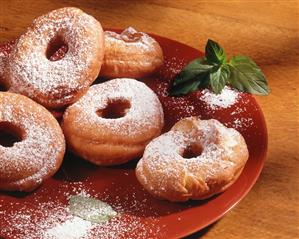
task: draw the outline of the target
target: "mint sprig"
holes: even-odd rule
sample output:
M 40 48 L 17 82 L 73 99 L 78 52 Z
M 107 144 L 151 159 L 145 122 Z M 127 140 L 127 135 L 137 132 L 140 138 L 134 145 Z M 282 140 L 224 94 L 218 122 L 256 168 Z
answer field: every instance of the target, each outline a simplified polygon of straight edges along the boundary
M 208 87 L 216 94 L 220 94 L 225 85 L 229 85 L 232 87 L 237 89 L 242 92 L 246 92 L 259 95 L 268 95 L 269 91 L 267 82 L 265 77 L 261 70 L 251 58 L 244 56 L 233 56 L 228 63 L 226 54 L 223 48 L 216 42 L 209 39 L 207 42 L 205 49 L 205 57 L 196 59 L 187 64 L 177 76 L 174 80 L 170 91 L 170 95 L 175 96 L 187 94 L 200 88 L 204 88 Z
M 113 210 L 113 209 L 110 205 L 95 198 L 92 198 L 79 195 L 72 195 L 69 200 L 69 207 L 68 207 L 72 215 L 76 216 L 88 221 L 95 223 L 103 223 L 110 220 L 111 219 L 117 215 L 117 212 Z

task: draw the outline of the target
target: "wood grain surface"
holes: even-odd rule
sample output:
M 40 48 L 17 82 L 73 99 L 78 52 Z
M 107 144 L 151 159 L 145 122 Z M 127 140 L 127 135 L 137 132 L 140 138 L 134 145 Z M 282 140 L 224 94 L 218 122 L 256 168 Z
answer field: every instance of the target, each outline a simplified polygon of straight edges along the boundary
M 229 54 L 244 54 L 253 58 L 262 68 L 270 84 L 271 94 L 266 97 L 256 97 L 266 117 L 269 134 L 269 147 L 267 161 L 258 182 L 244 200 L 239 204 L 222 219 L 208 228 L 187 238 L 222 239 L 231 238 L 272 238 L 283 238 L 287 239 L 299 238 L 299 138 L 299 31 L 299 1 L 243 1 L 239 0 L 229 1 L 184 1 L 178 0 L 108 1 L 84 0 L 80 1 L 62 0 L 44 0 L 34 1 L 0 0 L 0 42 L 18 37 L 22 33 L 35 17 L 54 9 L 65 6 L 76 6 L 93 15 L 101 22 L 104 27 L 121 28 L 133 26 L 140 30 L 155 33 L 187 44 L 202 50 L 209 37 L 221 43 Z

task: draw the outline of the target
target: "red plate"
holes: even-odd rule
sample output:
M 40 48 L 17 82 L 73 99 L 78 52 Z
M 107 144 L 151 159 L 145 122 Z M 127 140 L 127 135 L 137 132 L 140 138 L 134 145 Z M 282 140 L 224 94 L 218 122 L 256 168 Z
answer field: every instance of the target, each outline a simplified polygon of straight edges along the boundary
M 198 115 L 203 119 L 215 118 L 230 127 L 234 127 L 242 133 L 248 145 L 250 157 L 239 179 L 226 191 L 208 200 L 182 203 L 173 203 L 154 199 L 141 187 L 136 179 L 134 171 L 137 160 L 118 167 L 96 167 L 68 153 L 61 168 L 54 177 L 46 181 L 35 192 L 27 194 L 21 193 L 0 193 L 0 238 L 43 238 L 45 232 L 61 223 L 70 234 L 65 236 L 56 228 L 61 238 L 71 238 L 71 235 L 88 235 L 83 238 L 180 238 L 200 230 L 219 219 L 245 196 L 255 183 L 261 171 L 266 156 L 267 146 L 267 132 L 264 118 L 261 110 L 254 98 L 248 94 L 239 94 L 237 103 L 225 109 L 217 107 L 213 109 L 202 100 L 202 92 L 198 91 L 187 96 L 178 98 L 166 96 L 170 80 L 188 61 L 203 55 L 199 51 L 181 43 L 165 38 L 153 35 L 159 42 L 163 49 L 165 57 L 165 66 L 157 76 L 144 80 L 158 95 L 164 107 L 166 124 L 165 130 L 169 129 L 175 122 L 184 117 Z M 68 227 L 64 221 L 70 219 L 65 209 L 69 196 L 80 193 L 90 195 L 100 199 L 112 205 L 119 215 L 108 223 L 91 228 L 87 225 L 82 228 L 75 223 Z

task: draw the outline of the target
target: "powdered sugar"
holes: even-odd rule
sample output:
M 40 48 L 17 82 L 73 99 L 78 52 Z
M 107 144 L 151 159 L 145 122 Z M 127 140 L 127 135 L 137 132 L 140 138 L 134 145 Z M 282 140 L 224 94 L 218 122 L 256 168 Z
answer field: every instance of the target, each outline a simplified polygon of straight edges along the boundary
M 105 53 L 104 62 L 101 71 L 101 75 L 110 78 L 124 77 L 141 78 L 150 75 L 160 69 L 163 64 L 163 53 L 161 48 L 157 41 L 145 33 L 137 31 L 131 27 L 129 27 L 120 34 L 114 32 L 108 31 L 105 32 Z
M 62 160 L 57 156 L 64 152 L 64 139 L 60 128 L 48 111 L 33 102 L 25 97 L 9 93 L 1 93 L 0 97 L 1 101 L 1 109 L 0 122 L 7 122 L 21 128 L 24 132 L 24 137 L 22 141 L 16 143 L 11 147 L 4 147 L 0 144 L 0 154 L 2 158 L 0 170 L 1 189 L 12 189 L 17 190 L 23 187 L 24 184 L 37 185 L 41 183 L 42 178 L 46 175 L 51 174 L 53 170 L 57 167 L 58 160 Z
M 111 189 L 100 192 L 96 192 L 93 190 L 87 190 L 88 186 L 84 183 L 80 182 L 74 182 L 70 183 L 64 182 L 55 189 L 57 197 L 50 196 L 46 202 L 42 202 L 37 195 L 34 200 L 29 203 L 15 203 L 10 207 L 19 209 L 9 210 L 6 205 L 6 210 L 2 210 L 2 203 L 0 199 L 0 216 L 3 215 L 3 220 L 8 221 L 10 226 L 0 228 L 0 236 L 12 239 L 38 239 L 42 238 L 47 239 L 92 239 L 97 238 L 106 239 L 129 238 L 135 239 L 152 238 L 160 233 L 160 227 L 154 224 L 156 219 L 152 218 L 147 218 L 145 223 L 142 216 L 133 215 L 136 209 L 141 213 L 145 206 L 136 199 L 130 197 L 130 200 L 125 198 L 114 199 L 114 203 L 110 204 L 118 213 L 118 216 L 105 223 L 98 224 L 89 222 L 77 217 L 71 215 L 67 206 L 58 199 L 61 198 L 67 200 L 72 195 L 88 195 L 92 194 L 96 199 L 100 197 L 102 201 L 111 200 Z M 118 188 L 117 190 L 124 191 L 124 188 Z
M 9 55 L 15 42 L 16 41 L 11 41 L 3 45 L 0 45 L 0 86 L 3 87 L 5 86 L 6 88 L 5 76 L 7 68 L 7 63 Z
M 208 89 L 204 89 L 200 98 L 203 101 L 212 109 L 223 108 L 227 108 L 233 105 L 237 102 L 239 97 L 239 93 L 235 90 L 232 89 L 227 86 L 226 85 L 220 94 L 215 94 L 209 90 Z
M 75 8 L 63 8 L 51 12 L 46 15 L 40 17 L 35 20 L 32 27 L 28 29 L 26 33 L 20 37 L 9 59 L 9 69 L 8 76 L 11 86 L 10 91 L 24 94 L 43 104 L 50 105 L 62 104 L 66 103 L 83 89 L 86 89 L 95 79 L 99 73 L 101 62 L 101 56 L 103 56 L 103 42 L 101 42 L 102 30 L 100 24 L 92 17 Z M 51 40 L 59 36 L 64 39 L 68 46 L 68 51 L 64 58 L 58 61 L 52 61 L 48 60 L 45 53 Z
M 243 128 L 247 128 L 253 126 L 254 123 L 252 118 L 235 118 L 237 119 L 233 120 L 232 125 L 235 129 L 239 130 Z
M 4 52 L 1 51 L 0 54 L 0 82 L 2 81 L 3 77 L 6 64 L 7 57 L 4 53 Z
M 61 224 L 56 225 L 56 226 L 45 231 L 44 236 L 44 238 L 59 239 L 65 239 L 63 238 L 72 239 L 79 239 L 85 236 L 93 226 L 91 222 L 87 221 L 84 220 L 78 217 L 72 217 L 66 221 Z
M 107 48 L 112 49 L 114 44 L 118 44 L 118 47 L 121 48 L 121 46 L 127 44 L 128 48 L 129 47 L 133 45 L 139 48 L 139 52 L 144 52 L 153 50 L 154 45 L 152 44 L 156 41 L 146 33 L 136 31 L 133 27 L 128 27 L 120 34 L 110 31 L 105 31 L 105 41 Z
M 203 183 L 208 183 L 208 178 L 213 177 L 218 174 L 222 174 L 226 170 L 232 171 L 239 168 L 238 164 L 245 164 L 247 159 L 243 155 L 239 157 L 239 152 L 234 149 L 238 147 L 246 149 L 246 145 L 240 142 L 240 135 L 236 130 L 226 128 L 219 122 L 215 120 L 197 120 L 190 118 L 178 123 L 172 130 L 160 136 L 147 145 L 143 157 L 139 162 L 137 166 L 137 172 L 139 180 L 145 188 L 157 195 L 157 196 L 171 200 L 175 200 L 175 198 L 168 198 L 169 194 L 173 195 L 181 193 L 186 190 L 185 194 L 187 198 L 193 198 L 192 192 L 188 192 L 188 188 L 184 189 L 185 185 L 185 174 L 192 175 L 198 180 Z M 195 156 L 187 159 L 183 157 L 184 149 L 195 146 L 203 149 L 199 156 Z M 201 188 L 203 194 L 207 193 L 209 184 L 206 189 Z M 174 190 L 173 194 L 169 193 Z M 169 182 L 172 182 L 170 187 Z
M 116 141 L 125 143 L 125 142 L 129 143 L 137 139 L 136 137 L 143 135 L 141 140 L 144 142 L 158 134 L 163 126 L 164 121 L 163 114 L 163 110 L 160 102 L 154 92 L 143 83 L 132 79 L 121 78 L 123 79 L 116 79 L 97 85 L 92 85 L 86 95 L 73 105 L 69 107 L 64 116 L 64 123 L 68 123 L 68 128 L 72 127 L 75 132 L 80 130 L 80 134 L 93 135 L 99 130 L 106 133 L 109 137 L 110 142 Z M 109 100 L 125 100 L 130 102 L 130 107 L 127 112 L 123 117 L 114 119 L 109 119 L 101 117 L 97 114 L 97 111 L 101 111 L 107 107 Z M 96 136 L 100 137 L 101 133 Z M 68 121 L 72 118 L 72 122 Z M 75 117 L 73 118 L 72 113 Z

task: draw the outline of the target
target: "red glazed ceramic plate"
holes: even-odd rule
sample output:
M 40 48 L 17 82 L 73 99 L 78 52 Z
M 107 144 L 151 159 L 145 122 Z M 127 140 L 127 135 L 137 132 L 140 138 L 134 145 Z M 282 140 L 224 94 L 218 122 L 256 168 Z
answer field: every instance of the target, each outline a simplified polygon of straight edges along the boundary
M 0 193 L 0 238 L 104 238 L 181 238 L 200 230 L 219 219 L 239 202 L 249 191 L 256 181 L 261 171 L 266 156 L 267 146 L 267 132 L 263 114 L 255 99 L 251 95 L 238 93 L 227 88 L 220 98 L 215 98 L 207 91 L 198 91 L 183 97 L 168 97 L 168 91 L 171 80 L 182 68 L 189 61 L 202 55 L 199 51 L 181 43 L 165 38 L 153 35 L 162 46 L 165 57 L 165 63 L 163 68 L 157 75 L 143 81 L 157 93 L 164 107 L 166 125 L 164 130 L 166 131 L 176 122 L 184 117 L 197 115 L 204 119 L 216 118 L 227 126 L 240 130 L 246 141 L 251 155 L 240 177 L 227 191 L 207 200 L 182 203 L 173 203 L 154 199 L 143 189 L 136 179 L 134 169 L 138 160 L 116 167 L 96 167 L 69 153 L 66 156 L 62 166 L 55 176 L 43 183 L 41 187 L 32 193 Z M 95 197 L 108 203 L 118 212 L 118 216 L 107 223 L 95 225 L 75 219 L 68 213 L 67 207 L 69 196 L 78 194 Z M 0 50 L 5 50 L 6 46 L 1 46 Z M 95 83 L 101 83 L 101 78 Z

